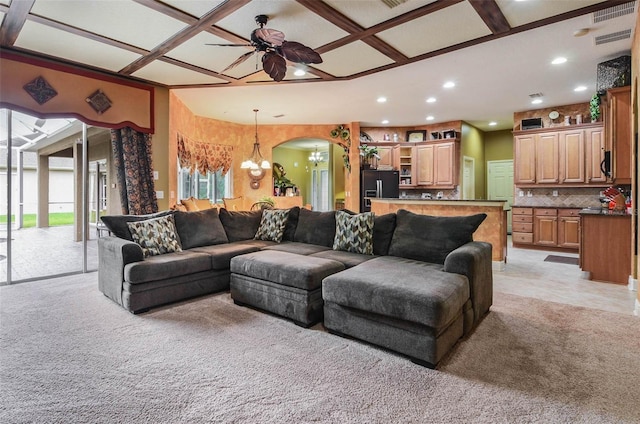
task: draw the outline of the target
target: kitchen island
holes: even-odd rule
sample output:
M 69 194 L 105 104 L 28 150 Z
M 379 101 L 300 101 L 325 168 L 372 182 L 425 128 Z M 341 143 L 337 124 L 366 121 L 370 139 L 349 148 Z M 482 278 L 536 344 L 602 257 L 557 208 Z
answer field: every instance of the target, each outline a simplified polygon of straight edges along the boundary
M 487 217 L 472 236 L 475 241 L 485 241 L 492 244 L 492 258 L 494 270 L 504 270 L 507 257 L 507 215 L 508 205 L 506 201 L 477 200 L 445 200 L 407 199 L 397 198 L 393 199 L 379 198 L 371 198 L 371 211 L 378 215 L 396 212 L 400 209 L 404 209 L 414 213 L 435 216 L 465 216 L 485 213 Z

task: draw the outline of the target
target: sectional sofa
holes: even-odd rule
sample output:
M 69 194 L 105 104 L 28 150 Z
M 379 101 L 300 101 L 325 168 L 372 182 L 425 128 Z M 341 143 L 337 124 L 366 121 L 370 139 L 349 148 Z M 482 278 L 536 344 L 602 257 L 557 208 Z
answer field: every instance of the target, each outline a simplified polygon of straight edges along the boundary
M 167 211 L 145 216 L 109 216 L 101 218 L 113 235 L 99 239 L 99 290 L 130 312 L 141 313 L 155 307 L 210 293 L 229 290 L 234 302 L 287 318 L 306 328 L 321 321 L 329 332 L 362 340 L 398 352 L 423 365 L 434 367 L 459 339 L 470 332 L 488 311 L 492 303 L 491 244 L 472 240 L 472 234 L 486 216 L 442 217 L 419 215 L 403 210 L 388 215 L 356 214 L 345 211 L 319 212 L 295 208 L 244 212 L 213 209 L 195 212 Z

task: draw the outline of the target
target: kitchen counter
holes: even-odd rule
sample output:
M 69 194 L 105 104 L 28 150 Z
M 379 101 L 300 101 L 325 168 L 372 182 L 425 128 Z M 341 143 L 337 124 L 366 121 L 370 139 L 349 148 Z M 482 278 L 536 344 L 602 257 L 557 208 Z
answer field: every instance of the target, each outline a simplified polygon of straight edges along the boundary
M 378 215 L 395 212 L 401 208 L 418 214 L 437 216 L 465 216 L 484 213 L 488 216 L 481 224 L 473 235 L 473 239 L 477 241 L 485 241 L 492 244 L 492 258 L 495 270 L 503 270 L 506 263 L 507 251 L 507 217 L 508 203 L 504 201 L 480 200 L 443 200 L 404 198 L 395 199 L 383 198 L 371 198 L 371 211 Z
M 600 208 L 585 208 L 580 211 L 580 215 L 590 215 L 611 216 L 631 216 L 624 210 L 611 210 Z

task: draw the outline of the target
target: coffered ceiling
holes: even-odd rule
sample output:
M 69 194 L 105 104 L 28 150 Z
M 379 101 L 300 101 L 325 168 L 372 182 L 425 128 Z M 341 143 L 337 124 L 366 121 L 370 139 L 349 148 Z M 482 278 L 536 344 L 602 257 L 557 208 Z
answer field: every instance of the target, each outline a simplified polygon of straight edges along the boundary
M 513 112 L 533 108 L 529 94 L 542 92 L 545 107 L 587 101 L 595 91 L 597 63 L 629 53 L 637 13 L 635 2 L 582 0 L 213 0 L 0 0 L 0 46 L 5 50 L 25 52 L 169 87 L 195 114 L 245 124 L 253 123 L 255 108 L 259 109 L 259 124 L 322 124 L 358 122 L 366 126 L 380 126 L 385 118 L 391 126 L 424 125 L 429 115 L 434 123 L 462 119 L 484 130 L 511 128 Z M 305 76 L 294 76 L 295 64 L 290 63 L 284 81 L 274 82 L 261 68 L 260 53 L 228 71 L 224 68 L 253 47 L 221 47 L 208 44 L 236 43 L 247 44 L 259 14 L 270 17 L 266 27 L 282 31 L 288 41 L 297 41 L 319 52 L 324 62 L 305 66 Z M 596 37 L 613 34 L 613 41 L 596 45 Z M 559 55 L 568 58 L 565 64 L 554 66 L 550 61 Z M 455 82 L 455 88 L 442 88 L 445 81 Z M 574 36 L 575 30 L 587 29 L 587 35 Z M 573 91 L 579 84 L 588 88 L 582 92 Z M 380 95 L 388 98 L 384 104 L 375 101 Z M 425 101 L 430 97 L 437 99 L 432 104 Z

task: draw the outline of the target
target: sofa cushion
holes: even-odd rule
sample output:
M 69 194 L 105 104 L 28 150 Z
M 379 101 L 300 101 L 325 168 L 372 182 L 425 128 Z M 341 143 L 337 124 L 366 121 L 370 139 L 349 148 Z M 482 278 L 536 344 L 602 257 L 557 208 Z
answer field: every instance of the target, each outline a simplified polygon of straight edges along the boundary
M 293 253 L 301 255 L 308 255 L 324 251 L 330 250 L 331 249 L 325 246 L 315 245 L 307 243 L 293 242 L 281 242 L 283 243 L 263 247 L 262 250 L 272 250 Z
M 331 248 L 334 240 L 336 223 L 335 222 L 335 211 L 324 212 L 312 211 L 302 208 L 300 212 L 294 237 L 294 241 L 298 242 L 324 246 Z
M 263 209 L 260 225 L 254 237 L 254 239 L 258 240 L 273 241 L 279 244 L 282 240 L 289 213 L 289 209 Z
M 220 270 L 229 269 L 231 259 L 236 256 L 248 253 L 259 251 L 259 247 L 248 244 L 243 244 L 235 243 L 231 244 L 227 243 L 228 244 L 223 244 L 199 247 L 191 249 L 191 251 L 209 254 L 211 261 L 211 268 L 214 270 Z
M 371 212 L 367 212 L 355 215 L 352 215 L 342 211 L 335 211 L 336 226 L 333 244 L 333 250 L 337 250 L 368 255 L 373 254 L 373 238 L 374 216 Z
M 183 249 L 188 249 L 194 247 L 227 243 L 228 239 L 224 228 L 220 220 L 218 210 L 214 208 L 204 210 L 189 212 L 176 211 L 174 215 L 176 229 L 180 238 L 181 245 Z
M 162 217 L 141 221 L 128 222 L 127 224 L 131 233 L 134 242 L 140 245 L 145 257 L 159 255 L 174 252 L 178 252 L 182 250 L 172 215 L 168 215 Z
M 102 216 L 101 220 L 113 235 L 126 240 L 134 241 L 127 225 L 128 222 L 141 221 L 163 216 L 170 215 L 175 212 L 171 210 L 167 210 L 151 214 L 139 215 L 112 215 Z
M 385 215 L 375 216 L 373 230 L 373 255 L 387 255 L 396 225 L 396 213 L 390 213 Z
M 124 269 L 124 280 L 133 284 L 143 283 L 153 281 L 163 280 L 175 277 L 211 270 L 211 261 L 210 256 L 204 253 L 196 252 L 190 250 L 149 257 L 142 261 L 127 264 Z
M 468 279 L 462 275 L 444 272 L 441 266 L 424 262 L 395 257 L 386 256 L 375 258 L 339 273 L 329 276 L 323 280 L 322 290 L 324 302 L 332 302 L 342 306 L 421 324 L 442 331 L 463 312 L 463 307 L 469 298 L 469 286 Z
M 346 268 L 350 268 L 372 259 L 376 256 L 350 252 L 335 250 L 325 250 L 319 252 L 310 254 L 309 256 L 316 257 L 333 260 L 340 262 L 344 264 Z
M 223 225 L 228 238 L 229 242 L 253 239 L 260 224 L 262 214 L 262 210 L 250 211 L 230 211 L 224 208 L 221 208 L 219 213 L 220 219 Z
M 305 290 L 314 290 L 320 288 L 324 278 L 345 268 L 342 263 L 326 259 L 275 251 L 263 251 L 251 253 L 233 258 L 231 262 L 231 272 L 237 274 L 251 277 Z
M 295 206 L 290 208 L 282 240 L 285 241 L 294 241 L 295 233 L 298 221 L 301 208 L 299 206 Z
M 487 215 L 483 213 L 469 216 L 439 216 L 421 215 L 401 209 L 396 212 L 396 225 L 389 249 L 388 255 L 442 264 L 448 254 L 457 248 L 473 240 L 472 235 Z

